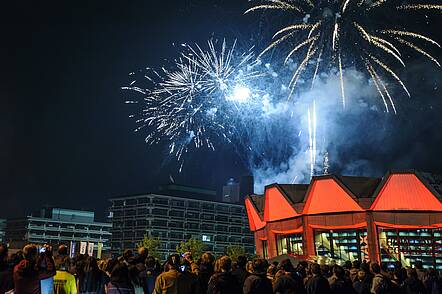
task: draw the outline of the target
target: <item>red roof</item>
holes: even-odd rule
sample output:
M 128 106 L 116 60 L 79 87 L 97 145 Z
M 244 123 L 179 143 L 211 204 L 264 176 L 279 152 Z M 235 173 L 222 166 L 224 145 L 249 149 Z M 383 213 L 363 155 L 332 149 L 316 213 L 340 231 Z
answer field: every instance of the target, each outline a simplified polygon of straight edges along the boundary
M 265 222 L 291 218 L 291 217 L 300 216 L 291 205 L 286 198 L 279 189 L 275 186 L 276 187 L 270 187 L 266 189 L 265 194 L 264 220 Z
M 245 202 L 246 209 L 249 221 L 250 230 L 253 231 L 255 231 L 265 227 L 266 223 L 263 221 L 261 219 L 250 199 L 246 199 Z
M 442 211 L 442 204 L 433 194 L 419 179 L 414 173 L 409 173 L 405 174 L 391 174 L 378 194 L 370 209 L 375 210 L 419 210 L 438 211 Z
M 315 179 L 307 196 L 306 203 L 303 212 L 305 214 L 316 214 L 333 212 L 360 211 L 364 211 L 349 194 L 332 178 L 326 178 L 324 179 Z

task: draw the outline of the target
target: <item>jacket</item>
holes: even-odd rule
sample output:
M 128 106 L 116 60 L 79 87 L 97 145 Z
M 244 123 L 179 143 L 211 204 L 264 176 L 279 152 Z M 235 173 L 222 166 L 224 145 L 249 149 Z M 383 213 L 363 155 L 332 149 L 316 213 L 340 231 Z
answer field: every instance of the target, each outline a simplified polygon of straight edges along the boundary
M 22 260 L 19 264 L 15 266 L 13 274 L 14 286 L 14 294 L 40 294 L 41 291 L 40 286 L 40 282 L 39 273 L 37 269 L 36 264 L 27 260 Z
M 154 294 L 192 294 L 198 292 L 197 283 L 196 277 L 191 273 L 180 273 L 175 269 L 171 269 L 170 271 L 164 272 L 157 277 L 155 284 Z
M 272 294 L 273 290 L 271 281 L 267 278 L 266 273 L 260 274 L 254 273 L 247 277 L 244 283 L 243 289 L 243 293 L 246 294 Z
M 207 294 L 241 294 L 242 290 L 236 278 L 229 272 L 223 272 L 221 273 L 215 273 L 210 279 L 207 290 Z
M 315 275 L 309 279 L 306 284 L 306 293 L 309 294 L 327 294 L 331 293 L 330 287 L 329 283 L 326 278 L 325 278 L 321 275 Z

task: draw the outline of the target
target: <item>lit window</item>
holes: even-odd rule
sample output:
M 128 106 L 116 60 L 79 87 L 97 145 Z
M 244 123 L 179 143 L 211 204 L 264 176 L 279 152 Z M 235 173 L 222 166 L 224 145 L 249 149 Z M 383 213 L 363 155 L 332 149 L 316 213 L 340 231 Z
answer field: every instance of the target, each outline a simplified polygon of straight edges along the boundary
M 206 235 L 202 235 L 202 241 L 205 242 L 210 242 L 211 240 L 210 236 Z

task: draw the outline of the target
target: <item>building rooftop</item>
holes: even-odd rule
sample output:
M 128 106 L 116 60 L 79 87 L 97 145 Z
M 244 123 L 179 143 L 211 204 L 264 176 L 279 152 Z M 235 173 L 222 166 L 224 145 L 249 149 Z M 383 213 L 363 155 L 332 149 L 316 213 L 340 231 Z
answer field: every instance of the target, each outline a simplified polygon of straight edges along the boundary
M 356 207 L 351 200 L 351 198 L 358 203 L 368 201 L 368 208 L 377 201 L 374 200 L 384 191 L 387 184 L 389 185 L 389 193 L 395 195 L 395 201 L 386 203 L 382 206 L 386 209 L 399 201 L 411 203 L 406 204 L 401 204 L 400 207 L 408 206 L 417 209 L 422 209 L 429 204 L 434 208 L 438 205 L 430 200 L 436 198 L 442 201 L 442 176 L 429 173 L 424 173 L 413 170 L 395 170 L 389 172 L 382 178 L 354 176 L 330 175 L 314 176 L 309 184 L 280 184 L 276 183 L 266 186 L 264 195 L 252 195 L 249 197 L 258 214 L 262 217 L 266 206 L 266 201 L 276 201 L 275 203 L 282 200 L 265 199 L 270 196 L 265 193 L 276 187 L 283 197 L 278 199 L 285 198 L 287 203 L 292 206 L 299 203 L 306 204 L 303 209 L 305 213 L 310 207 L 312 200 L 308 201 L 309 195 L 313 193 L 320 193 L 322 198 L 322 203 L 340 199 L 345 202 L 348 200 L 346 207 Z M 414 189 L 415 195 L 413 199 L 407 197 L 407 190 Z M 413 201 L 417 194 L 427 201 Z M 390 188 L 393 184 L 395 188 Z

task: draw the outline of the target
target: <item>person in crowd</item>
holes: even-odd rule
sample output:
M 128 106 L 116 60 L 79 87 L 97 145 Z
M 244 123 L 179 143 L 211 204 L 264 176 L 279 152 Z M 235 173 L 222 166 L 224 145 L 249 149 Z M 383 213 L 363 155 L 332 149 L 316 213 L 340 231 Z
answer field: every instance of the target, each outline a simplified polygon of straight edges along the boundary
M 418 275 L 417 270 L 413 268 L 409 268 L 408 270 L 407 268 L 407 279 L 406 279 L 401 287 L 401 292 L 405 294 L 425 294 L 426 290 L 424 285 L 422 281 L 418 278 Z
M 191 294 L 192 284 L 179 272 L 180 266 L 180 256 L 177 254 L 171 254 L 168 258 L 165 264 L 165 272 L 161 273 L 157 278 L 155 284 L 154 294 Z
M 268 264 L 266 260 L 259 258 L 255 258 L 252 263 L 252 267 L 253 269 L 251 275 L 247 277 L 244 283 L 243 290 L 243 294 L 262 294 L 273 293 L 273 289 L 271 281 L 267 277 L 267 270 Z
M 214 257 L 211 253 L 207 252 L 202 254 L 200 261 L 199 267 L 198 280 L 201 292 L 203 293 L 207 293 L 208 284 L 211 277 L 214 273 L 214 262 L 215 258 Z
M 346 270 L 342 267 L 336 264 L 333 268 L 333 273 L 332 277 L 328 279 L 330 286 L 330 290 L 332 294 L 354 294 L 355 292 L 349 278 L 346 277 Z M 347 268 L 352 265 L 347 264 Z
M 414 267 L 419 280 L 422 281 L 424 281 L 424 279 L 426 276 L 426 272 L 423 267 L 423 264 L 421 260 L 417 260 L 415 263 Z
M 396 287 L 401 288 L 403 284 L 407 277 L 407 273 L 405 268 L 404 268 L 400 265 L 396 265 L 396 266 L 393 272 L 393 277 L 392 282 Z
M 245 256 L 238 256 L 237 259 L 237 265 L 235 270 L 231 272 L 236 279 L 241 287 L 242 288 L 244 284 L 245 280 L 249 275 L 249 274 L 246 269 L 247 259 Z
M 376 294 L 392 293 L 392 287 L 391 282 L 388 277 L 384 276 L 386 275 L 381 274 L 381 269 L 378 263 L 375 262 L 370 264 L 370 269 L 374 276 L 372 282 L 371 293 Z
M 183 254 L 183 259 L 187 261 L 190 266 L 191 272 L 197 275 L 198 275 L 199 271 L 199 267 L 197 263 L 194 261 L 193 256 L 191 252 L 187 252 Z
M 127 265 L 126 266 L 132 263 L 134 263 L 134 255 L 132 250 L 131 249 L 128 249 L 124 250 L 123 254 L 119 259 L 120 262 L 122 262 Z
M 140 277 L 143 285 L 144 291 L 146 293 L 150 294 L 154 291 L 155 281 L 158 276 L 160 273 L 160 266 L 156 260 L 153 256 L 148 256 L 145 261 L 145 269 L 140 273 Z
M 323 265 L 320 265 L 321 271 L 322 276 L 326 278 L 327 279 L 331 278 L 333 274 L 331 270 L 329 265 L 325 264 L 321 264 Z
M 107 261 L 106 266 L 104 270 L 105 272 L 108 276 L 110 279 L 112 271 L 115 266 L 120 263 L 120 262 L 119 258 L 111 258 L 111 259 Z
M 370 294 L 371 285 L 369 281 L 366 278 L 366 274 L 364 271 L 360 270 L 359 269 L 356 280 L 353 283 L 353 287 L 357 294 Z
M 248 261 L 246 267 L 247 272 L 250 274 L 254 273 L 253 272 L 253 263 L 252 261 Z
M 184 257 L 181 258 L 181 263 L 180 268 L 181 276 L 179 280 L 179 285 L 182 284 L 188 285 L 190 286 L 189 291 L 190 289 L 190 293 L 195 293 L 197 294 L 201 292 L 201 290 L 197 275 L 198 271 L 193 272 L 192 270 L 192 266 L 189 260 Z M 193 270 L 195 270 L 195 267 L 193 267 Z
M 346 279 L 350 280 L 350 272 L 352 268 L 352 262 L 350 260 L 346 260 L 342 266 L 342 267 L 344 270 L 344 275 Z
M 109 281 L 109 279 L 103 271 L 99 269 L 97 261 L 94 257 L 87 257 L 84 264 L 79 272 L 78 279 L 78 292 L 81 294 L 105 294 L 106 290 L 106 286 Z
M 0 243 L 0 269 L 6 268 L 7 267 L 8 253 L 8 246 L 6 244 L 2 243 Z
M 288 274 L 283 270 L 278 270 L 276 274 L 274 276 L 272 284 L 273 284 L 273 293 L 278 294 L 297 294 L 296 290 L 297 286 L 295 281 L 291 278 L 290 274 Z
M 9 265 L 10 263 L 8 259 L 8 248 L 6 244 L 0 243 L 0 293 L 2 294 L 7 292 L 13 289 L 14 287 L 13 280 L 12 271 Z
M 110 281 L 107 286 L 107 294 L 134 294 L 134 289 L 130 280 L 128 267 L 126 264 L 127 260 L 123 260 L 123 261 L 116 263 L 111 272 Z
M 306 289 L 306 293 L 309 294 L 330 294 L 330 286 L 326 278 L 322 275 L 320 265 L 316 263 L 312 263 L 310 269 L 312 275 L 311 277 L 307 282 L 305 287 Z
M 77 294 L 77 288 L 75 276 L 69 272 L 69 268 L 71 268 L 73 262 L 69 257 L 65 257 L 63 261 L 59 263 L 57 267 L 56 274 L 54 277 L 53 290 L 53 294 Z
M 267 269 L 267 277 L 272 283 L 273 286 L 276 281 L 276 275 L 278 272 L 278 268 L 274 264 L 270 264 L 268 268 Z
M 61 263 L 63 263 L 68 256 L 68 248 L 66 245 L 62 244 L 58 247 L 57 251 L 57 255 L 55 258 L 55 264 L 56 268 L 62 266 Z
M 349 275 L 350 279 L 352 283 L 353 283 L 358 280 L 358 275 L 360 270 L 361 264 L 359 260 L 354 260 L 352 263 L 351 270 L 350 268 Z
M 129 271 L 129 278 L 134 290 L 134 294 L 144 294 L 143 282 L 140 276 L 140 272 L 137 266 L 138 265 L 130 265 L 128 269 Z
M 14 267 L 13 275 L 14 289 L 15 294 L 41 294 L 41 288 L 38 269 L 37 264 L 38 253 L 38 249 L 35 245 L 29 244 L 24 247 L 22 251 L 23 255 L 23 260 L 18 264 Z
M 54 260 L 52 254 L 52 247 L 46 244 L 40 249 L 40 253 L 37 261 L 37 265 L 39 270 L 39 275 L 41 286 L 41 294 L 52 294 L 53 288 L 54 277 L 56 274 L 56 269 Z
M 97 260 L 97 264 L 99 269 L 109 277 L 111 276 L 109 275 L 108 275 L 106 271 L 107 265 L 110 259 L 99 259 L 101 260 Z
M 428 269 L 426 277 L 424 281 L 424 285 L 426 290 L 426 293 L 433 294 L 442 294 L 442 284 L 438 274 L 436 270 L 432 268 Z
M 232 262 L 229 256 L 222 256 L 218 261 L 216 272 L 212 276 L 209 281 L 206 294 L 241 294 L 242 290 L 240 285 L 236 277 L 232 274 L 231 270 L 231 266 Z
M 145 265 L 146 258 L 148 257 L 148 250 L 146 247 L 142 246 L 137 249 L 138 255 L 135 259 L 135 263 L 138 267 L 140 266 L 144 267 Z
M 289 276 L 292 280 L 294 284 L 294 289 L 295 293 L 297 293 L 301 294 L 305 293 L 304 283 L 302 275 L 296 271 L 291 262 L 290 259 L 285 259 L 280 262 L 278 266 L 278 270 L 285 272 L 282 280 L 278 282 L 285 282 L 285 280 L 284 276 Z

